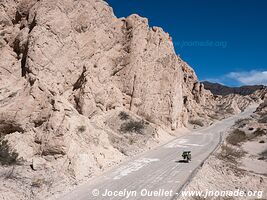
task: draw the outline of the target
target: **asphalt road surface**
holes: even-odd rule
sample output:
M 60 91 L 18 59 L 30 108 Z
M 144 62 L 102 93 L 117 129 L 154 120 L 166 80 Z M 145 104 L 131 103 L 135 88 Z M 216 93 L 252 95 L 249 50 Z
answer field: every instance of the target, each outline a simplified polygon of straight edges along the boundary
M 256 107 L 252 106 L 242 113 L 221 121 L 207 128 L 199 129 L 176 139 L 155 149 L 146 152 L 123 163 L 117 167 L 81 186 L 71 192 L 60 197 L 59 200 L 120 200 L 124 199 L 137 200 L 145 200 L 149 199 L 158 200 L 175 199 L 185 184 L 189 182 L 193 176 L 195 171 L 220 143 L 221 137 L 234 123 L 238 119 L 248 117 L 254 111 Z M 190 150 L 192 153 L 192 161 L 188 163 L 182 162 L 181 153 L 186 150 Z

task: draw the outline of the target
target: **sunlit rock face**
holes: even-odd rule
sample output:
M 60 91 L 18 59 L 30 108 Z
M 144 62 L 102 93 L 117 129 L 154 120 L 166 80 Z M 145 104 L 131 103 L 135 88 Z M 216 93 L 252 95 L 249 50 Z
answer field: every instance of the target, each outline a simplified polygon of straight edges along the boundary
M 129 149 L 135 153 L 141 149 L 145 150 L 149 145 L 160 142 L 161 138 L 158 128 L 170 131 L 175 131 L 181 127 L 187 126 L 191 119 L 196 120 L 201 117 L 205 126 L 212 120 L 208 115 L 215 106 L 215 97 L 200 84 L 193 70 L 175 53 L 171 37 L 160 28 L 156 27 L 149 27 L 148 20 L 137 15 L 132 15 L 126 18 L 117 18 L 114 14 L 112 9 L 104 0 L 1 0 L 0 6 L 0 139 L 7 141 L 10 148 L 18 153 L 18 158 L 24 162 L 20 169 L 23 175 L 29 177 L 46 175 L 45 181 L 52 181 L 58 185 L 53 188 L 60 191 L 62 185 L 76 183 L 75 181 L 84 180 L 116 164 L 129 154 L 125 149 Z M 131 120 L 142 125 L 143 134 L 122 133 L 118 124 L 124 124 L 118 116 L 122 111 L 129 115 Z M 28 193 L 20 191 L 11 195 L 6 187 L 7 195 L 14 200 L 17 195 Z M 43 193 L 37 192 L 35 198 Z M 233 104 L 235 111 L 239 107 Z M 29 199 L 26 194 L 25 199 Z

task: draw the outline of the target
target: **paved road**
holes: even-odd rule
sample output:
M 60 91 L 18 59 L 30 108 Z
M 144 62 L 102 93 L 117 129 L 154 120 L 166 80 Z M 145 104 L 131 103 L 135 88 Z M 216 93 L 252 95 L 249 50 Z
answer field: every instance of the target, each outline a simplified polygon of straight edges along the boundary
M 242 113 L 233 117 L 221 121 L 207 128 L 199 129 L 155 149 L 149 151 L 124 163 L 112 170 L 67 194 L 62 196 L 59 200 L 120 200 L 124 199 L 145 200 L 149 199 L 158 200 L 174 199 L 180 191 L 184 184 L 188 182 L 192 177 L 193 173 L 218 145 L 220 141 L 220 135 L 232 126 L 237 119 L 247 117 L 255 110 L 255 106 L 252 106 Z M 179 160 L 181 157 L 181 151 L 188 150 L 192 151 L 192 161 L 189 163 L 184 163 Z M 109 191 L 108 196 L 105 196 L 107 192 L 105 191 Z

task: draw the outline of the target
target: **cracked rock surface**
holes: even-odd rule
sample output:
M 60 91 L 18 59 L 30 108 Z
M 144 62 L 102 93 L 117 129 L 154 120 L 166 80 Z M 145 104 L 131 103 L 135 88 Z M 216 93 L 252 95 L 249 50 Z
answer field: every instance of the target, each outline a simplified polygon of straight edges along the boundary
M 200 118 L 204 119 L 203 125 L 207 125 L 215 119 L 209 116 L 217 105 L 216 98 L 225 101 L 223 105 L 229 107 L 231 114 L 239 112 L 252 101 L 250 97 L 241 101 L 238 95 L 233 104 L 232 97 L 215 97 L 199 83 L 193 70 L 176 55 L 170 35 L 158 27 L 149 27 L 147 19 L 134 14 L 126 18 L 116 18 L 112 9 L 104 0 L 0 0 L 0 158 L 7 158 L 7 151 L 9 160 L 1 161 L 9 164 L 0 165 L 0 200 L 2 195 L 7 199 L 47 199 L 92 177 L 117 164 L 127 157 L 156 146 L 173 138 L 181 128 L 193 123 Z

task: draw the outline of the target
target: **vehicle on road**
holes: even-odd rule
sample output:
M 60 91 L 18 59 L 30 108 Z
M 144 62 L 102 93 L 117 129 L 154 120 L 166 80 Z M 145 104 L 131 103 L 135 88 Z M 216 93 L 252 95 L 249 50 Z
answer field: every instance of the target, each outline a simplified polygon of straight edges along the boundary
M 184 161 L 188 162 L 191 161 L 191 151 L 183 151 L 182 156 Z

